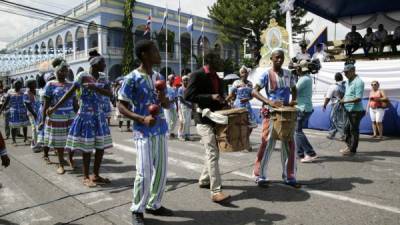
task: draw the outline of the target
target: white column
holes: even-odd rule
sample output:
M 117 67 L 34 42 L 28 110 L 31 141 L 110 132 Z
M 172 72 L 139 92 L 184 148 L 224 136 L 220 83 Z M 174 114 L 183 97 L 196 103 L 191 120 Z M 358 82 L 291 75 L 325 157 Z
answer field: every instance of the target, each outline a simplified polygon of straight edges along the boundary
M 84 38 L 84 42 L 85 54 L 86 58 L 88 55 L 88 49 L 89 45 L 88 40 L 89 42 L 88 37 L 88 36 L 87 34 Z
M 98 50 L 101 55 L 107 54 L 107 31 L 100 28 L 98 28 Z
M 77 40 L 73 40 L 73 44 L 72 48 L 73 54 L 73 60 L 76 60 L 76 48 Z

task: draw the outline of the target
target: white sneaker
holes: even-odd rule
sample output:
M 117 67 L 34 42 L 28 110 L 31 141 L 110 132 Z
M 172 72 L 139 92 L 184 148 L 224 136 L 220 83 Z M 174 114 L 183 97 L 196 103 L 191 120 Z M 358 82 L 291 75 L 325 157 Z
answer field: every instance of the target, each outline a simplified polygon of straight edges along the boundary
M 305 157 L 300 160 L 302 163 L 310 163 L 314 161 L 317 157 L 316 155 L 311 157 L 311 156 L 306 155 Z

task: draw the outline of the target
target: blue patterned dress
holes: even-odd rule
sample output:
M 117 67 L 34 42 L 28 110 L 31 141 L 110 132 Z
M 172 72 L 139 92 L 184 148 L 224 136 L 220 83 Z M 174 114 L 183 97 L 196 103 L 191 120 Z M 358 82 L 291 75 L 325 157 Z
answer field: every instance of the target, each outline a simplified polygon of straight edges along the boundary
M 73 122 L 68 135 L 66 148 L 75 151 L 80 151 L 89 153 L 96 149 L 103 150 L 112 147 L 112 140 L 109 127 L 106 121 L 106 117 L 101 105 L 102 95 L 93 90 L 84 87 L 83 84 L 88 83 L 94 83 L 101 88 L 111 88 L 109 83 L 102 75 L 97 81 L 93 76 L 86 72 L 82 72 L 75 78 L 74 85 L 78 88 L 80 88 L 80 96 L 79 103 L 80 107 L 77 115 Z
M 50 148 L 65 148 L 66 142 L 66 138 L 72 122 L 75 116 L 75 113 L 73 109 L 73 98 L 70 98 L 62 105 L 51 115 L 46 117 L 46 120 L 44 132 L 44 145 Z M 44 98 L 49 99 L 50 103 L 50 108 L 57 104 L 60 99 L 65 95 L 72 86 L 72 83 L 65 81 L 67 82 L 62 83 L 56 80 L 52 80 L 47 83 L 44 89 Z
M 27 114 L 27 109 L 24 102 L 24 95 L 22 90 L 21 89 L 18 93 L 13 89 L 11 90 L 10 90 L 8 94 L 9 98 L 10 114 L 10 119 L 9 124 L 10 128 L 14 128 L 27 127 L 29 124 L 29 120 Z
M 237 80 L 232 84 L 232 88 L 231 90 L 236 96 L 236 98 L 234 102 L 234 107 L 237 108 L 246 108 L 248 111 L 249 121 L 250 127 L 255 128 L 253 127 L 257 127 L 257 123 L 256 120 L 255 115 L 251 106 L 250 101 L 245 102 L 241 102 L 242 99 L 252 99 L 252 95 L 253 85 L 249 80 L 247 84 L 241 80 Z

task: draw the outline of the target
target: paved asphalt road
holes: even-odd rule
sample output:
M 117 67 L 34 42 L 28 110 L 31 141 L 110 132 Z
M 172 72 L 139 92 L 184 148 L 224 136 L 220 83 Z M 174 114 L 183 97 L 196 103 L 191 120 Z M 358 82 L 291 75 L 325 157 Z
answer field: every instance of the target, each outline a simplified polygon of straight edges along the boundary
M 302 189 L 296 190 L 281 184 L 281 168 L 279 148 L 273 155 L 269 167 L 273 184 L 268 188 L 260 188 L 255 185 L 251 172 L 256 153 L 250 152 L 221 153 L 221 166 L 224 191 L 232 195 L 232 204 L 223 206 L 210 202 L 209 190 L 199 189 L 196 182 L 202 167 L 204 152 L 199 141 L 183 142 L 175 140 L 169 141 L 169 165 L 167 186 L 163 204 L 176 212 L 174 217 L 157 217 L 146 215 L 147 225 L 167 224 L 172 225 L 240 225 L 244 224 L 267 225 L 274 224 L 303 225 L 364 225 L 369 224 L 392 225 L 400 224 L 400 140 L 392 138 L 378 142 L 372 140 L 367 136 L 362 136 L 358 154 L 353 157 L 342 157 L 337 151 L 345 145 L 338 141 L 326 140 L 326 133 L 307 129 L 307 134 L 319 156 L 319 161 L 311 164 L 298 164 L 298 179 L 303 185 Z M 49 224 L 94 225 L 118 224 L 125 225 L 130 224 L 130 214 L 129 209 L 135 172 L 135 154 L 129 132 L 120 132 L 116 127 L 112 127 L 114 148 L 107 151 L 102 168 L 102 174 L 112 180 L 112 184 L 90 189 L 82 186 L 81 165 L 81 156 L 76 156 L 77 167 L 74 172 L 68 169 L 65 175 L 56 175 L 56 165 L 46 165 L 41 158 L 42 153 L 32 153 L 29 147 L 22 145 L 22 140 L 18 139 L 20 145 L 14 148 L 7 139 L 11 165 L 8 169 L 0 169 L 0 224 L 43 225 Z M 251 137 L 254 150 L 259 146 L 260 130 L 256 129 Z M 56 157 L 51 153 L 51 160 L 55 163 Z

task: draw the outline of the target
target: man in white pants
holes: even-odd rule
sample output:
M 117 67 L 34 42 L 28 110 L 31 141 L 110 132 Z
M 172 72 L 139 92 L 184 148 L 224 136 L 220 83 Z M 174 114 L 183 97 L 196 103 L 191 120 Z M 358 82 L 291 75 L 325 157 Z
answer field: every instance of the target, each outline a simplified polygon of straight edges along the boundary
M 185 101 L 183 97 L 184 92 L 188 85 L 189 78 L 188 76 L 184 76 L 183 75 L 182 80 L 183 85 L 178 89 L 178 96 L 179 100 L 178 105 L 178 112 L 179 116 L 180 124 L 178 132 L 178 136 L 179 140 L 188 141 L 190 141 L 190 130 L 191 122 L 192 106 L 191 102 Z
M 159 73 L 155 72 L 152 68 L 154 64 L 159 64 L 161 60 L 158 50 L 154 42 L 147 40 L 143 40 L 136 43 L 135 50 L 136 55 L 142 62 L 140 66 L 129 74 L 125 76 L 122 86 L 118 94 L 118 108 L 123 115 L 134 121 L 133 128 L 133 135 L 136 151 L 136 173 L 133 192 L 133 198 L 131 207 L 132 215 L 132 221 L 134 225 L 144 225 L 144 219 L 143 212 L 149 213 L 155 215 L 168 216 L 172 216 L 174 212 L 160 205 L 164 191 L 167 177 L 167 142 L 166 135 L 168 127 L 162 110 L 159 107 L 159 114 L 151 113 L 148 108 L 152 103 L 167 109 L 169 102 L 165 95 L 165 91 L 159 91 L 154 88 L 155 81 L 162 78 Z M 129 103 L 133 104 L 133 109 L 129 107 Z
M 171 139 L 176 137 L 174 132 L 176 125 L 178 115 L 177 114 L 177 98 L 178 100 L 177 94 L 177 90 L 173 85 L 175 78 L 176 77 L 172 74 L 168 76 L 167 87 L 167 96 L 169 100 L 170 104 L 169 103 L 169 108 L 164 109 L 165 116 L 167 121 L 168 127 L 169 138 Z

